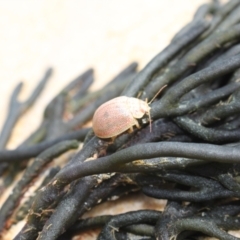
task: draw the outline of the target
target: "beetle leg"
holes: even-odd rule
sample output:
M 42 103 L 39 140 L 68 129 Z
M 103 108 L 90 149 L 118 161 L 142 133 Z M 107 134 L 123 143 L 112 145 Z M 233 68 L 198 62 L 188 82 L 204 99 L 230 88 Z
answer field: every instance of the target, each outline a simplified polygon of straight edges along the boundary
M 137 120 L 135 122 L 136 127 L 139 129 L 141 128 Z
M 128 130 L 128 133 L 132 133 L 134 131 L 133 126 L 135 125 L 131 126 Z M 135 124 L 138 129 L 140 129 L 141 128 L 137 120 L 135 120 Z
M 128 133 L 132 133 L 134 131 L 132 126 L 128 129 Z

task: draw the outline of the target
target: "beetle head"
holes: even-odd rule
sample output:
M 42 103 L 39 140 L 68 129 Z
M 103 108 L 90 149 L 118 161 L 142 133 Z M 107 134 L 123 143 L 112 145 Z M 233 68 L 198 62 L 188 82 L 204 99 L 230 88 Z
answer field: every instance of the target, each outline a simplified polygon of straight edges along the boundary
M 139 119 L 143 117 L 144 115 L 148 113 L 150 108 L 147 103 L 139 99 L 133 98 L 131 100 L 131 104 L 129 106 L 131 112 L 134 118 Z

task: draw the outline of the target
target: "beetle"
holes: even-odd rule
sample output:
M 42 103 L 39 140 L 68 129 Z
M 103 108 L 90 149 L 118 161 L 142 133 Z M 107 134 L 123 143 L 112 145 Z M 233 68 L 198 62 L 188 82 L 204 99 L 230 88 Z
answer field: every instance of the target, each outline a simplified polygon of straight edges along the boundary
M 126 131 L 132 132 L 134 126 L 141 128 L 137 120 L 143 118 L 144 115 L 147 114 L 150 116 L 150 108 L 147 102 L 144 101 L 137 98 L 122 96 L 111 99 L 113 100 L 108 101 L 100 106 L 95 112 L 93 118 L 93 130 L 96 136 L 103 139 L 110 138 L 114 139 L 116 137 Z
M 119 135 L 126 131 L 133 132 L 133 127 L 136 126 L 137 128 L 141 128 L 137 120 L 142 118 L 146 113 L 149 117 L 150 127 L 150 133 L 151 131 L 151 127 L 150 106 L 149 106 L 162 90 L 168 86 L 166 85 L 162 86 L 149 103 L 138 98 L 122 96 L 114 98 L 101 105 L 95 112 L 93 118 L 93 130 L 96 136 L 103 139 L 111 138 L 113 142 L 113 140 Z

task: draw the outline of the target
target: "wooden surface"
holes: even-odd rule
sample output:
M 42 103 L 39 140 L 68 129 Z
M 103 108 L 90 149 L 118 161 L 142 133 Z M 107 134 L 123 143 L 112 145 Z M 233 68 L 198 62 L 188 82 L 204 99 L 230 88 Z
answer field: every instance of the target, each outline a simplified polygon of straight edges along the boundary
M 14 148 L 32 131 L 36 128 L 41 121 L 43 110 L 46 105 L 59 90 L 69 81 L 88 68 L 93 67 L 95 71 L 95 82 L 92 89 L 99 88 L 132 61 L 137 61 L 140 69 L 170 42 L 171 37 L 191 19 L 196 8 L 207 0 L 170 0 L 166 1 L 160 0 L 153 0 L 149 1 L 143 0 L 93 0 L 89 1 L 79 0 L 30 0 L 14 0 L 8 1 L 0 0 L 0 89 L 0 106 L 1 112 L 0 127 L 3 123 L 6 115 L 10 95 L 16 84 L 20 81 L 24 81 L 24 87 L 21 96 L 22 100 L 29 94 L 43 74 L 46 68 L 50 66 L 54 68 L 54 74 L 46 88 L 37 102 L 20 120 L 15 128 L 8 147 Z M 160 200 L 149 201 L 149 198 L 139 195 L 137 199 L 133 198 L 127 201 L 120 201 L 118 205 L 114 203 L 106 204 L 97 208 L 89 215 L 96 214 L 119 213 L 143 208 L 154 209 L 160 209 L 164 202 Z M 77 239 L 96 239 L 95 233 L 89 233 Z M 17 230 L 13 228 L 11 235 L 7 234 L 5 239 L 11 239 Z

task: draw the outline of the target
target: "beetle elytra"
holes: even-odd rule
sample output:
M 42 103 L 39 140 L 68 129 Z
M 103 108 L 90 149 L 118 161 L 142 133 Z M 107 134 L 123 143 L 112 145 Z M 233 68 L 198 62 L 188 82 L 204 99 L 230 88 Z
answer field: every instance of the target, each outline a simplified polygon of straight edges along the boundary
M 133 97 L 120 96 L 113 99 L 101 105 L 96 111 L 93 117 L 93 130 L 96 136 L 103 139 L 108 138 L 114 138 L 124 132 L 128 130 L 133 131 L 133 126 L 140 127 L 137 119 L 141 119 L 145 114 L 150 114 L 150 108 L 147 102 L 141 100 Z

